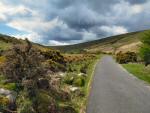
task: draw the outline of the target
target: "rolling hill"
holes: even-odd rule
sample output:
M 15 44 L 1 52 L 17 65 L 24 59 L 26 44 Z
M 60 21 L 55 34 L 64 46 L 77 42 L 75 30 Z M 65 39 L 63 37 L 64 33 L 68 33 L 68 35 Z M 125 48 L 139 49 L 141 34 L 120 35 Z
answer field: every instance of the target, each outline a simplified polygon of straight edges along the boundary
M 13 46 L 19 44 L 24 44 L 25 42 L 25 40 L 14 38 L 16 37 L 12 37 L 7 35 L 0 34 L 0 50 L 7 50 L 11 48 Z M 46 49 L 50 50 L 50 48 L 48 48 L 45 46 L 35 43 L 32 42 L 33 47 L 36 48 L 40 49 L 41 50 L 45 50 Z
M 108 37 L 101 39 L 96 40 L 82 43 L 72 45 L 60 46 L 44 46 L 39 44 L 33 43 L 34 46 L 41 49 L 49 49 L 47 48 L 53 49 L 57 49 L 63 52 L 67 52 L 71 53 L 71 52 L 75 53 L 79 53 L 83 51 L 84 52 L 100 52 L 111 53 L 115 53 L 120 51 L 124 51 L 124 52 L 128 51 L 132 51 L 136 52 L 141 44 L 140 40 L 143 36 L 145 32 L 150 32 L 150 30 L 144 30 L 146 31 L 141 31 L 133 32 L 125 34 L 114 36 Z M 17 44 L 25 43 L 24 42 L 24 40 L 18 39 L 5 35 L 0 34 L 0 50 L 4 50 L 9 49 L 12 45 Z
M 132 51 L 136 52 L 141 44 L 140 40 L 144 34 L 146 32 L 150 32 L 150 30 L 144 30 L 146 31 L 141 31 L 129 33 L 115 36 L 113 36 L 101 39 L 88 42 L 78 44 L 63 46 L 54 46 L 50 48 L 53 48 L 61 50 L 59 51 L 68 52 L 79 52 L 83 51 L 94 52 L 100 52 L 111 53 L 115 53 L 119 51 Z

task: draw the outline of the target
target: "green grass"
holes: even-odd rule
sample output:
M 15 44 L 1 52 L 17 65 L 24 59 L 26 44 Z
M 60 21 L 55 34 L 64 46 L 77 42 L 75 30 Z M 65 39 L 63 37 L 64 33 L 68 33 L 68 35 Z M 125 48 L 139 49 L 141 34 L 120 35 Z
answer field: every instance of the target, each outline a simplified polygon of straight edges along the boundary
M 147 82 L 148 83 L 150 83 L 150 67 L 146 67 L 142 64 L 124 64 L 123 67 L 138 78 Z
M 9 49 L 12 45 L 13 44 L 2 42 L 4 41 L 0 41 L 0 50 L 5 50 Z
M 9 83 L 5 84 L 4 82 L 5 78 L 1 75 L 0 76 L 0 88 L 2 88 L 10 90 L 16 90 L 16 83 Z
M 97 55 L 94 59 L 89 59 L 85 61 L 83 61 L 79 63 L 75 63 L 71 64 L 71 66 L 73 69 L 74 71 L 73 72 L 74 74 L 75 72 L 78 77 L 77 73 L 82 73 L 80 71 L 80 70 L 83 66 L 88 64 L 88 66 L 86 70 L 87 70 L 86 74 L 87 76 L 85 81 L 85 85 L 80 87 L 80 89 L 84 94 L 84 96 L 74 96 L 70 103 L 69 104 L 79 112 L 77 113 L 84 113 L 86 108 L 88 96 L 89 96 L 90 88 L 93 76 L 93 71 L 94 73 L 95 66 L 98 60 L 99 60 L 101 55 Z

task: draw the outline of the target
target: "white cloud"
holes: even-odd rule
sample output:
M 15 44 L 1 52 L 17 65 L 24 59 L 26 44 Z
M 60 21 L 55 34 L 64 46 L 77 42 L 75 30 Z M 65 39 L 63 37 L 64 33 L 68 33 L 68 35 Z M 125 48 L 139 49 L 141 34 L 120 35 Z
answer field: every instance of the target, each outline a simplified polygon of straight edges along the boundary
M 112 6 L 110 12 L 107 12 L 105 16 L 107 23 L 114 24 L 121 22 L 121 23 L 126 22 L 127 24 L 129 20 L 130 21 L 132 22 L 134 17 L 139 15 L 143 13 L 145 11 L 144 9 L 144 5 L 146 4 L 131 4 L 127 1 L 123 1 L 125 0 L 121 1 L 117 3 Z M 135 18 L 134 20 L 136 20 Z
M 138 4 L 131 6 L 131 11 L 133 14 L 137 14 L 141 13 L 144 9 L 142 5 L 136 5 Z
M 30 20 L 28 19 L 21 19 L 21 18 L 16 20 L 10 21 L 7 25 L 9 26 L 17 29 L 23 31 L 29 32 L 33 32 L 37 31 L 36 32 L 40 31 L 44 31 L 45 32 L 52 29 L 53 28 L 57 26 L 59 26 L 63 25 L 63 22 L 59 21 L 58 18 L 56 18 L 50 21 L 45 21 L 39 18 L 30 18 Z
M 26 7 L 23 5 L 14 6 L 10 4 L 5 4 L 7 3 L 0 2 L 0 18 L 2 18 L 4 22 L 5 19 L 5 22 L 8 18 L 12 18 L 13 16 L 20 15 L 25 15 L 30 14 L 34 15 L 36 13 L 34 11 L 27 7 Z
M 53 40 L 49 40 L 48 45 L 56 46 L 57 45 L 69 45 L 69 43 L 61 42 Z
M 82 31 L 83 37 L 84 42 L 85 41 L 89 41 L 97 38 L 96 34 L 91 32 L 85 31 L 83 33 Z
M 105 32 L 109 35 L 116 35 L 123 34 L 128 32 L 127 29 L 122 26 L 101 26 L 100 29 L 101 30 Z
M 20 39 L 26 39 L 27 38 L 31 41 L 38 43 L 40 43 L 44 41 L 45 40 L 41 37 L 40 36 L 39 34 L 33 32 L 26 34 L 22 34 L 12 35 L 12 36 L 17 38 Z

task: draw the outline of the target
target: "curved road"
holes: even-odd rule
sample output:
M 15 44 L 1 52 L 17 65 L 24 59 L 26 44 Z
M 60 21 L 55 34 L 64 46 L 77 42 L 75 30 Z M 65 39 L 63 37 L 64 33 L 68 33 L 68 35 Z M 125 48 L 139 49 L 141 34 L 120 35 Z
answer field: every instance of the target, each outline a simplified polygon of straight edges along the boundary
M 127 72 L 109 56 L 104 56 L 98 64 L 95 70 L 95 74 L 92 86 L 91 93 L 89 97 L 89 101 L 87 107 L 87 113 L 150 113 L 150 88 L 143 82 L 139 80 Z

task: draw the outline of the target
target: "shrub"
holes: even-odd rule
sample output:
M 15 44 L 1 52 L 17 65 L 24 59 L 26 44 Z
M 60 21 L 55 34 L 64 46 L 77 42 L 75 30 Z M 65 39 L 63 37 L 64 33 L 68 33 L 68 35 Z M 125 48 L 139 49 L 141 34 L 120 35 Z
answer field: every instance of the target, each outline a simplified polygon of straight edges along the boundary
M 88 64 L 85 64 L 85 65 L 81 67 L 80 72 L 86 74 L 87 74 Z
M 7 98 L 0 96 L 0 106 L 4 106 L 8 105 L 9 101 Z
M 79 87 L 83 87 L 85 84 L 85 79 L 82 77 L 78 77 L 74 79 L 73 84 L 75 86 Z
M 61 64 L 50 59 L 51 60 L 46 60 L 43 64 L 44 68 L 50 70 L 54 72 L 59 72 L 60 71 L 65 72 L 66 70 L 66 69 L 65 65 Z
M 72 85 L 74 80 L 74 76 L 70 75 L 66 75 L 63 81 L 64 81 L 64 83 L 71 85 Z
M 42 51 L 41 53 L 45 58 L 47 60 L 51 60 L 60 64 L 66 65 L 64 64 L 66 64 L 65 60 L 63 56 L 59 51 L 53 50 L 45 50 L 47 51 Z
M 18 113 L 35 113 L 33 110 L 32 106 L 32 102 L 28 100 L 25 100 L 25 101 L 22 106 L 18 111 L 20 112 Z
M 10 79 L 14 82 L 19 83 L 23 82 L 21 81 L 27 79 L 32 79 L 39 76 L 43 74 L 43 71 L 41 65 L 41 56 L 38 51 L 39 50 L 32 49 L 32 44 L 28 41 L 26 41 L 26 45 L 19 45 L 15 46 L 10 50 L 8 50 L 5 54 L 6 60 L 5 64 L 1 67 L 2 73 L 4 75 L 9 79 Z
M 142 42 L 143 44 L 140 49 L 140 55 L 143 60 L 144 60 L 145 64 L 145 66 L 149 65 L 150 63 L 150 34 L 148 31 L 146 34 L 145 32 L 143 39 L 142 37 Z
M 137 57 L 136 53 L 132 52 L 128 52 L 124 53 L 120 51 L 120 52 L 116 54 L 116 58 L 117 62 L 119 62 L 121 64 L 132 62 L 137 62 Z
M 36 98 L 35 108 L 36 107 L 37 108 L 36 111 L 38 113 L 57 113 L 57 107 L 55 101 L 51 98 L 53 97 L 51 97 L 47 94 L 43 92 L 39 92 L 39 93 Z

